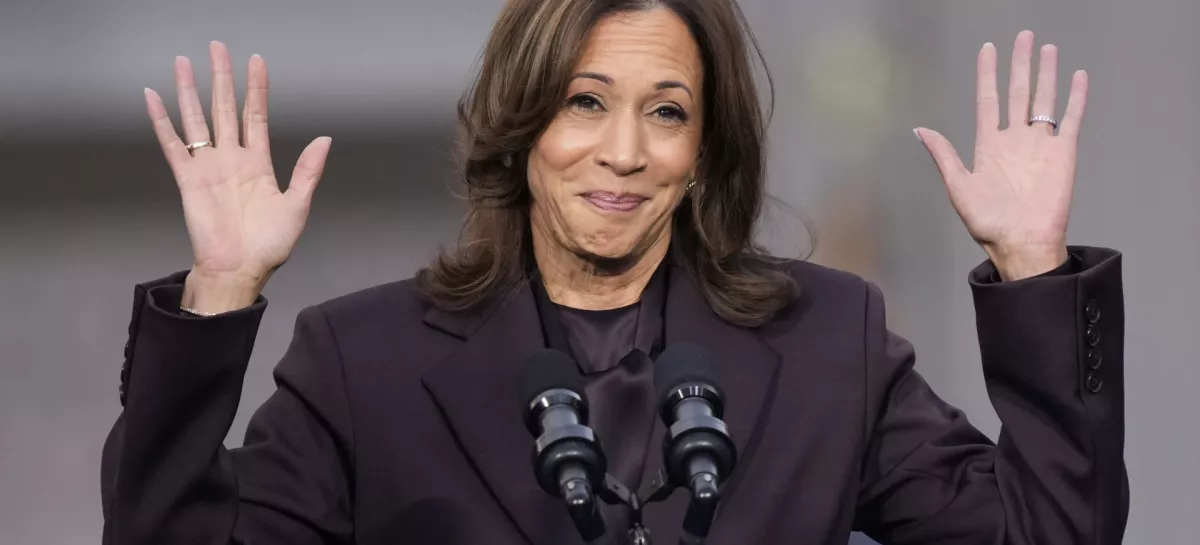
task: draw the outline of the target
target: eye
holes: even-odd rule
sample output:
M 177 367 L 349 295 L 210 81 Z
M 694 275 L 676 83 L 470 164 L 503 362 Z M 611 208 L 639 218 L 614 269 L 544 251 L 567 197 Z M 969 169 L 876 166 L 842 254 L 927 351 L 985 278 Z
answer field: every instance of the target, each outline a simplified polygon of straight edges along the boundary
M 688 114 L 681 108 L 674 105 L 664 105 L 656 108 L 653 114 L 663 120 L 674 123 L 685 123 L 688 119 Z
M 568 99 L 568 106 L 585 112 L 593 112 L 602 110 L 603 108 L 597 97 L 589 94 L 579 94 Z

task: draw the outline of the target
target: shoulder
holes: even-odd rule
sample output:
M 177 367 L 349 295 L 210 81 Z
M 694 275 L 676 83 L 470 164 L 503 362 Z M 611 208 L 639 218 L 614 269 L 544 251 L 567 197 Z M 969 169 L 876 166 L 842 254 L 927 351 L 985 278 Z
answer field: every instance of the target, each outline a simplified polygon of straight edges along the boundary
M 855 319 L 860 322 L 873 306 L 882 306 L 882 296 L 875 285 L 855 274 L 802 260 L 772 259 L 767 267 L 785 273 L 797 284 L 799 295 L 796 302 L 774 320 L 775 325 L 789 326 L 798 320 L 832 320 L 844 324 L 849 320 Z M 373 330 L 375 325 L 386 322 L 392 332 L 407 330 L 421 325 L 433 306 L 432 302 L 419 287 L 414 277 L 366 288 L 325 301 L 315 306 L 334 329 L 340 332 L 357 330 L 364 331 Z
M 823 307 L 828 305 L 841 307 L 857 303 L 860 312 L 869 298 L 878 296 L 878 287 L 856 274 L 806 261 L 798 260 L 781 260 L 774 266 L 789 275 L 796 283 L 799 289 L 801 307 L 810 308 L 815 305 Z
M 781 260 L 775 266 L 793 278 L 799 286 L 802 293 L 806 291 L 815 291 L 824 296 L 837 298 L 852 297 L 862 297 L 871 286 L 869 282 L 856 274 L 806 261 L 798 260 Z
M 355 383 L 360 387 L 380 376 L 381 369 L 404 369 L 397 375 L 414 379 L 430 366 L 444 360 L 460 343 L 459 338 L 427 325 L 426 317 L 434 306 L 413 277 L 370 287 L 340 296 L 306 308 L 298 319 L 300 323 L 323 330 L 337 350 L 347 377 L 359 377 Z
M 806 261 L 781 259 L 772 261 L 771 267 L 788 275 L 797 284 L 798 296 L 794 304 L 778 315 L 767 328 L 779 332 L 787 331 L 803 326 L 807 329 L 815 328 L 842 336 L 850 332 L 861 332 L 869 315 L 877 305 L 882 311 L 882 296 L 875 285 L 856 274 Z
M 401 334 L 422 323 L 422 319 L 432 304 L 417 285 L 415 277 L 370 287 L 330 299 L 316 305 L 309 310 L 322 315 L 336 334 L 341 335 L 356 331 L 364 333 L 386 331 L 396 334 Z

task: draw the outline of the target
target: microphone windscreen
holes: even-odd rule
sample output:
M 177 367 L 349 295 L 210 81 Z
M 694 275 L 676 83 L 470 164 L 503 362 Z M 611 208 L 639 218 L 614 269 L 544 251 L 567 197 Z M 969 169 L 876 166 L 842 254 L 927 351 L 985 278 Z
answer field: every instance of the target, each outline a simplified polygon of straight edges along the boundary
M 682 384 L 690 382 L 701 382 L 716 388 L 716 374 L 709 351 L 693 343 L 679 343 L 667 347 L 659 356 L 654 365 L 654 382 L 658 394 L 657 399 L 662 400 L 673 389 Z
M 575 361 L 565 353 L 551 349 L 543 349 L 533 354 L 525 361 L 518 379 L 518 391 L 522 405 L 522 410 L 526 410 L 534 399 L 545 391 L 553 389 L 565 389 L 573 391 L 586 401 L 584 394 L 585 380 Z

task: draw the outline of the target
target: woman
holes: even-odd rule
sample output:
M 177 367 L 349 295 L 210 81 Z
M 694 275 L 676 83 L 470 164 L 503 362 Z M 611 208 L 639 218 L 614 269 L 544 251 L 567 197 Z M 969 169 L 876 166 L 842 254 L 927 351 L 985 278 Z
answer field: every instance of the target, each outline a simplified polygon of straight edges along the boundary
M 1035 96 L 1030 73 L 1035 37 L 1026 31 L 1016 39 L 1006 129 L 1001 130 L 994 47 L 985 44 L 978 57 L 978 126 L 974 169 L 967 169 L 947 140 L 932 130 L 916 130 L 940 169 L 955 209 L 990 259 L 971 273 L 987 389 L 1005 427 L 995 445 L 932 392 L 915 370 L 911 346 L 886 330 L 880 292 L 858 278 L 810 264 L 769 259 L 750 241 L 763 193 L 763 129 L 740 16 L 733 0 L 509 0 L 489 38 L 478 79 L 459 110 L 465 133 L 464 179 L 470 206 L 460 245 L 412 279 L 377 287 L 306 309 L 298 316 L 294 341 L 274 372 L 279 390 L 254 414 L 241 449 L 221 446 L 237 407 L 244 373 L 265 301 L 259 293 L 298 240 L 331 143 L 319 137 L 303 151 L 286 192 L 277 189 L 267 138 L 267 72 L 262 58 L 251 58 L 241 141 L 228 52 L 213 42 L 214 98 L 211 142 L 187 59 L 175 63 L 185 139 L 178 137 L 157 94 L 146 91 L 149 112 L 181 193 L 195 260 L 190 271 L 138 286 L 123 378 L 123 412 L 106 445 L 103 468 L 106 543 L 325 543 L 554 544 L 580 541 L 560 500 L 541 492 L 529 470 L 531 443 L 508 385 L 526 357 L 549 344 L 570 352 L 585 375 L 594 428 L 603 440 L 612 475 L 639 488 L 662 466 L 651 369 L 663 347 L 689 341 L 711 350 L 728 403 L 725 418 L 742 458 L 727 484 L 710 543 L 844 543 L 858 529 L 885 543 L 1120 543 L 1128 506 L 1123 450 L 1122 359 L 1123 327 L 1120 256 L 1111 250 L 1064 245 L 1087 77 L 1076 73 L 1061 127 L 1055 122 L 1056 49 L 1043 47 Z M 657 543 L 675 543 L 687 498 L 678 494 L 644 511 Z M 630 514 L 624 509 L 605 508 L 613 540 Z

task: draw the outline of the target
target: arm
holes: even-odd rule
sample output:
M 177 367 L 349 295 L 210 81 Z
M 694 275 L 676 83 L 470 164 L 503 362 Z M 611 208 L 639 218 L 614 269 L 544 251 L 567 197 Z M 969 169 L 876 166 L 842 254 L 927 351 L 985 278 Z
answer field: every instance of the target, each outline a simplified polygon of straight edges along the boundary
M 977 268 L 971 276 L 987 392 L 1003 424 L 996 445 L 971 426 L 963 414 L 938 398 L 914 370 L 912 346 L 886 330 L 882 298 L 872 289 L 867 307 L 868 388 L 875 420 L 870 431 L 855 525 L 882 543 L 1120 544 L 1128 511 L 1128 488 L 1123 456 L 1123 301 L 1119 254 L 1108 249 L 1072 248 L 1082 272 L 1040 276 L 1010 283 L 995 283 L 990 263 Z
M 102 495 L 105 522 L 103 544 L 133 545 L 171 543 L 292 545 L 350 542 L 352 534 L 350 480 L 353 445 L 337 347 L 320 308 L 310 307 L 298 316 L 293 342 L 274 372 L 278 390 L 253 414 L 242 448 L 228 450 L 222 445 L 238 407 L 243 379 L 266 300 L 261 298 L 251 307 L 209 318 L 181 316 L 177 311 L 183 290 L 181 273 L 137 288 L 124 376 L 124 409 L 105 444 L 102 465 Z

